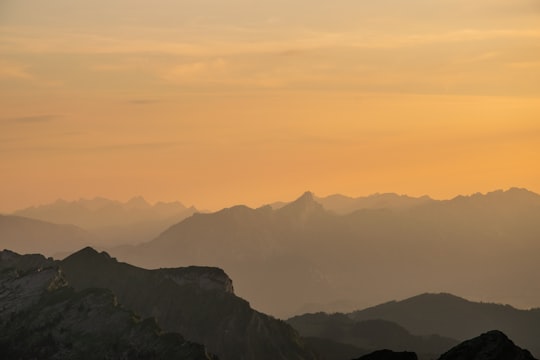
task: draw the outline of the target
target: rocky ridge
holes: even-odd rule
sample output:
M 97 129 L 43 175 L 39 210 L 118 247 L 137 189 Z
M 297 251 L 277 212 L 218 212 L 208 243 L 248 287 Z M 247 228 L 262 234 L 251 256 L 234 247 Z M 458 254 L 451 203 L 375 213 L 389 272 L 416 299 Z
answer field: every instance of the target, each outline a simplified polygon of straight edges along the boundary
M 5 250 L 0 253 L 0 356 L 6 359 L 66 359 L 70 358 L 103 359 L 217 359 L 208 353 L 204 346 L 185 341 L 180 334 L 162 332 L 153 319 L 143 320 L 132 312 L 119 305 L 116 298 L 109 289 L 91 289 L 76 291 L 70 287 L 58 263 L 38 255 L 21 255 Z

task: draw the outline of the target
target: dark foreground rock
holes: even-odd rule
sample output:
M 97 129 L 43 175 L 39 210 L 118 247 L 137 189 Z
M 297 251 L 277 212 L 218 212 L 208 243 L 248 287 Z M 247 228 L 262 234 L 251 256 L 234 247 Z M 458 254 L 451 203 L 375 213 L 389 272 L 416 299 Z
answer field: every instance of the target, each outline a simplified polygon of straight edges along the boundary
M 153 319 L 142 320 L 132 312 L 120 306 L 111 291 L 103 289 L 89 289 L 78 292 L 71 288 L 56 263 L 39 255 L 22 256 L 9 251 L 1 251 L 0 256 L 0 359 L 91 359 L 138 359 L 184 359 L 201 360 L 218 359 L 207 353 L 204 346 L 185 341 L 180 334 L 162 332 Z
M 440 357 L 439 360 L 536 360 L 529 351 L 522 349 L 514 344 L 504 333 L 494 330 L 483 334 L 480 336 L 464 342 L 458 345 Z
M 379 350 L 361 357 L 355 360 L 417 360 L 417 355 L 413 352 L 396 352 L 389 350 Z

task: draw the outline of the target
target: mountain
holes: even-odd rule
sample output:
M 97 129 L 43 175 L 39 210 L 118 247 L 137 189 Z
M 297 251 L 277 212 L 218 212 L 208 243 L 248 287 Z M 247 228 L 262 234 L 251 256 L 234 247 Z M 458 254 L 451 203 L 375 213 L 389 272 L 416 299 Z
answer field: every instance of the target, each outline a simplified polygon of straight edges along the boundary
M 315 314 L 305 314 L 288 319 L 287 323 L 294 327 L 304 337 L 314 337 L 328 339 L 336 342 L 353 345 L 358 348 L 372 351 L 380 349 L 390 349 L 396 351 L 413 351 L 428 359 L 441 354 L 459 342 L 456 340 L 435 335 L 423 336 L 415 336 L 398 324 L 388 321 L 375 319 L 356 321 L 344 314 L 337 313 L 333 314 L 319 313 Z
M 540 268 L 537 255 L 540 251 L 540 196 L 522 188 L 454 198 L 446 201 L 429 200 L 398 208 L 366 208 L 342 215 L 325 209 L 311 192 L 278 209 L 267 206 L 255 209 L 244 206 L 238 206 L 207 214 L 196 214 L 172 226 L 153 240 L 139 245 L 114 248 L 107 250 L 119 259 L 144 267 L 170 267 L 211 264 L 222 268 L 235 279 L 235 291 L 241 296 L 249 299 L 256 309 L 285 318 L 314 303 L 323 304 L 317 311 L 325 310 L 324 304 L 355 304 L 354 308 L 334 308 L 330 310 L 349 311 L 379 303 L 389 298 L 405 298 L 419 293 L 444 291 L 461 294 L 469 298 L 481 298 L 491 301 L 511 303 L 521 307 L 539 306 L 540 302 L 540 288 L 533 286 Z
M 188 340 L 204 344 L 211 353 L 215 353 L 223 360 L 242 359 L 273 360 L 284 359 L 312 360 L 316 356 L 304 345 L 296 331 L 284 322 L 253 310 L 247 301 L 237 297 L 234 293 L 231 279 L 220 269 L 207 267 L 165 268 L 154 270 L 147 270 L 117 261 L 104 252 L 100 253 L 90 248 L 85 248 L 61 261 L 60 265 L 68 282 L 78 290 L 104 288 L 111 290 L 122 304 L 145 317 L 154 317 L 162 328 L 168 331 L 180 332 Z
M 17 216 L 5 215 L 0 215 L 0 248 L 9 248 L 20 253 L 40 253 L 51 256 L 59 252 L 70 252 L 95 242 L 95 237 L 87 231 L 72 225 L 59 225 Z
M 529 351 L 519 348 L 503 333 L 499 331 L 490 331 L 477 337 L 462 343 L 453 348 L 441 356 L 438 360 L 535 360 Z
M 0 259 L 0 356 L 5 359 L 118 359 L 216 359 L 201 345 L 187 342 L 178 334 L 162 332 L 152 319 L 142 320 L 132 312 L 120 306 L 110 291 L 101 289 L 90 289 L 78 292 L 69 287 L 57 263 L 40 255 L 19 255 L 10 251 L 1 251 Z
M 493 329 L 498 329 L 509 335 L 518 345 L 528 349 L 538 356 L 540 352 L 540 344 L 538 338 L 540 331 L 540 309 L 526 310 L 519 310 L 507 305 L 473 302 L 448 294 L 424 294 L 401 301 L 394 301 L 351 313 L 349 317 L 357 321 L 363 321 L 371 319 L 381 319 L 399 324 L 415 334 L 423 335 L 434 334 L 457 339 L 461 341 Z
M 424 196 L 417 198 L 404 195 L 400 195 L 393 193 L 386 193 L 382 194 L 375 194 L 365 197 L 360 197 L 354 198 L 345 196 L 340 194 L 336 194 L 325 197 L 317 197 L 316 201 L 320 203 L 325 209 L 340 214 L 348 214 L 358 210 L 371 209 L 381 209 L 404 210 L 434 202 L 430 197 Z
M 161 202 L 151 205 L 141 197 L 134 197 L 125 203 L 97 197 L 93 199 L 82 199 L 70 202 L 62 200 L 49 204 L 23 209 L 15 212 L 14 215 L 35 219 L 58 224 L 73 224 L 94 234 L 100 245 L 112 246 L 122 244 L 133 244 L 150 240 L 172 225 L 191 215 L 197 211 L 194 207 L 187 208 L 179 202 L 173 202 L 167 203 Z

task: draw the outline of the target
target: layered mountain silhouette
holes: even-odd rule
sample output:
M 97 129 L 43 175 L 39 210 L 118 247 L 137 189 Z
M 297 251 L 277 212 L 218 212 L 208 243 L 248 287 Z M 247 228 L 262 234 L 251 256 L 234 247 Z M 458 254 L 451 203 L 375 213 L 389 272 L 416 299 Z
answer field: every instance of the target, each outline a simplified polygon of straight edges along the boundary
M 8 359 L 69 359 L 73 358 L 96 359 L 216 359 L 212 353 L 217 353 L 220 359 L 308 359 L 333 360 L 358 358 L 363 359 L 417 359 L 416 353 L 410 351 L 414 346 L 438 345 L 442 338 L 431 339 L 413 335 L 396 324 L 381 320 L 355 321 L 350 318 L 357 314 L 316 314 L 299 317 L 289 321 L 298 326 L 327 338 L 300 338 L 296 331 L 284 322 L 252 310 L 247 302 L 235 296 L 232 281 L 221 269 L 208 267 L 166 268 L 147 270 L 117 261 L 106 253 L 85 248 L 61 261 L 46 258 L 38 254 L 22 255 L 6 250 L 0 252 L 0 357 Z M 531 354 L 515 345 L 505 334 L 498 330 L 489 332 L 445 350 L 439 360 L 534 360 Z M 397 352 L 380 349 L 369 353 L 370 346 L 387 346 L 398 348 L 404 346 L 409 351 Z M 340 341 L 360 343 L 369 347 L 364 349 Z
M 357 321 L 364 321 L 372 319 L 381 319 L 399 324 L 414 334 L 422 335 L 437 334 L 462 341 L 493 329 L 499 329 L 512 338 L 518 345 L 528 349 L 538 356 L 540 355 L 540 343 L 538 335 L 540 331 L 540 309 L 526 310 L 519 310 L 507 305 L 473 302 L 448 294 L 424 294 L 401 301 L 393 301 L 359 311 L 348 314 L 348 317 Z
M 178 334 L 170 333 L 163 333 L 152 319 L 142 320 L 132 312 L 118 305 L 115 296 L 107 289 L 90 289 L 76 292 L 70 287 L 57 263 L 40 255 L 22 256 L 10 251 L 1 251 L 0 256 L 0 357 L 4 359 L 161 359 L 214 359 L 202 345 L 188 342 Z
M 80 228 L 73 225 L 61 225 L 49 223 L 43 221 L 30 219 L 18 216 L 4 215 L 0 215 L 0 249 L 9 248 L 19 253 L 40 253 L 50 256 L 60 252 L 71 252 L 93 243 L 97 240 L 94 235 Z
M 234 359 L 314 359 L 315 355 L 305 346 L 296 331 L 284 322 L 273 318 L 252 309 L 248 302 L 236 296 L 233 291 L 232 281 L 221 269 L 204 267 L 195 267 L 151 270 L 147 270 L 116 261 L 104 252 L 100 253 L 90 248 L 86 248 L 61 261 L 60 265 L 68 282 L 77 290 L 104 288 L 111 290 L 122 304 L 143 316 L 155 318 L 161 327 L 167 331 L 179 332 L 189 340 L 204 344 L 211 353 L 216 353 L 221 360 Z
M 196 214 L 171 227 L 153 240 L 140 245 L 110 249 L 110 253 L 122 260 L 146 267 L 169 267 L 210 264 L 222 268 L 235 279 L 235 288 L 238 294 L 249 299 L 255 308 L 283 317 L 294 315 L 307 304 L 320 303 L 323 311 L 325 303 L 353 303 L 358 308 L 382 302 L 389 298 L 403 298 L 419 293 L 448 291 L 470 297 L 511 303 L 524 307 L 540 304 L 540 288 L 533 286 L 540 268 L 536 255 L 540 250 L 540 196 L 525 189 L 513 189 L 438 201 L 427 198 L 416 199 L 391 195 L 380 196 L 361 209 L 347 214 L 349 210 L 329 211 L 309 191 L 298 199 L 277 209 L 267 206 L 256 209 L 237 206 L 209 214 Z
M 75 225 L 92 233 L 95 237 L 94 243 L 103 246 L 112 246 L 122 244 L 134 244 L 152 239 L 170 226 L 193 214 L 197 211 L 194 207 L 186 207 L 179 202 L 173 202 L 167 203 L 161 202 L 151 205 L 141 197 L 135 197 L 125 203 L 97 197 L 93 199 L 82 199 L 75 201 L 69 201 L 59 200 L 53 203 L 24 209 L 15 212 L 14 215 L 35 219 L 57 224 L 70 224 Z
M 377 319 L 373 319 L 361 321 L 356 321 L 344 314 L 332 314 L 319 313 L 297 316 L 286 321 L 297 330 L 303 337 L 313 337 L 327 339 L 340 343 L 353 345 L 360 349 L 366 350 L 389 349 L 396 351 L 413 351 L 421 355 L 421 358 L 429 359 L 437 356 L 458 343 L 457 340 L 442 337 L 437 335 L 421 336 L 412 335 L 408 330 L 393 322 Z

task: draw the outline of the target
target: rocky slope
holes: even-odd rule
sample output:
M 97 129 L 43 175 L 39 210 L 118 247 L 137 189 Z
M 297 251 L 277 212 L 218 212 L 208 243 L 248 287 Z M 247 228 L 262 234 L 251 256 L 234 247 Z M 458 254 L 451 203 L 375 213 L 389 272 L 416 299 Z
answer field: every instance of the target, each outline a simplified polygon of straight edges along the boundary
M 132 312 L 118 305 L 117 300 L 109 290 L 91 289 L 78 292 L 69 286 L 56 262 L 38 255 L 22 256 L 9 251 L 1 251 L 0 256 L 0 357 L 4 359 L 161 359 L 214 359 L 203 346 L 185 341 L 180 335 L 172 333 L 163 333 L 152 319 L 142 320 Z
M 88 247 L 66 258 L 60 263 L 67 279 L 78 290 L 98 287 L 110 289 L 116 294 L 120 302 L 141 315 L 154 317 L 165 330 L 178 332 L 184 335 L 188 340 L 205 344 L 210 352 L 217 354 L 221 360 L 245 359 L 270 360 L 286 359 L 291 360 L 315 359 L 315 355 L 305 346 L 296 332 L 286 323 L 253 310 L 248 303 L 234 294 L 231 280 L 222 270 L 214 268 L 192 267 L 185 269 L 169 269 L 147 270 L 116 261 L 104 252 L 99 253 Z

